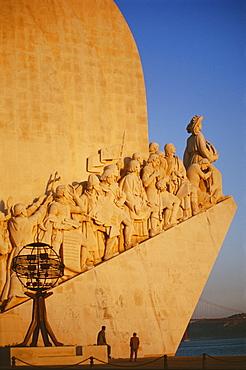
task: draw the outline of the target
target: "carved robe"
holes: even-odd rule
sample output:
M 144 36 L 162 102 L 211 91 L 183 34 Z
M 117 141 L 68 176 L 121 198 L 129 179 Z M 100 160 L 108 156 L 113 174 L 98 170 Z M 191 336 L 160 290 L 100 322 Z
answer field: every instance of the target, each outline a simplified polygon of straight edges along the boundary
M 120 185 L 121 189 L 123 190 L 126 195 L 126 200 L 125 204 L 126 204 L 129 210 L 130 216 L 133 220 L 145 220 L 150 217 L 151 208 L 147 204 L 147 197 L 141 180 L 139 176 L 135 173 L 129 173 L 121 180 Z
M 32 206 L 27 209 L 27 213 L 30 217 L 13 217 L 9 220 L 8 225 L 12 247 L 13 247 L 8 259 L 7 272 L 7 279 L 2 295 L 1 299 L 2 301 L 13 296 L 25 297 L 23 291 L 23 287 L 16 275 L 11 269 L 12 259 L 18 254 L 22 247 L 33 242 L 34 229 L 43 219 L 45 215 L 46 210 L 46 206 L 41 206 L 34 214 L 30 215 L 38 207 Z
M 193 134 L 188 138 L 183 160 L 185 168 L 188 169 L 191 164 L 199 162 L 200 159 L 205 158 L 212 162 L 216 160 L 217 156 L 215 158 L 216 151 L 213 146 L 206 141 L 203 134 L 199 131 L 197 134 Z

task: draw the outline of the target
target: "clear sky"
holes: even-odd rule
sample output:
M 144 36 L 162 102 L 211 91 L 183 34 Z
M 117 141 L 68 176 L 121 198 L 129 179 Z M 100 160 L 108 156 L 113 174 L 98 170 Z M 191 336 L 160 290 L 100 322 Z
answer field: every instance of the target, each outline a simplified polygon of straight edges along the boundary
M 215 165 L 223 173 L 223 190 L 225 195 L 232 195 L 237 204 L 238 209 L 202 295 L 201 298 L 223 306 L 234 308 L 240 312 L 246 312 L 246 174 L 245 156 L 246 152 L 246 45 L 246 1 L 242 0 L 115 0 L 126 20 L 136 41 L 142 62 L 146 88 L 149 126 L 149 141 L 159 142 L 161 151 L 167 142 L 174 142 L 178 156 L 182 158 L 188 136 L 186 126 L 195 114 L 204 116 L 202 132 L 207 140 L 213 143 L 220 155 Z

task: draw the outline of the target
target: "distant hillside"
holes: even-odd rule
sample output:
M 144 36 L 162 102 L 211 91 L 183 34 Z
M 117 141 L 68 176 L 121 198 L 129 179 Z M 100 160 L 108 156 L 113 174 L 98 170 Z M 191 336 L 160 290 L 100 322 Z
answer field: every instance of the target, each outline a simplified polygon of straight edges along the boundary
M 240 314 L 233 315 L 227 318 L 229 319 L 236 318 L 241 318 L 239 317 L 245 318 L 244 322 L 236 321 L 234 322 L 230 320 L 221 322 L 194 322 L 188 325 L 188 339 L 191 340 L 214 339 L 218 339 L 241 338 L 246 338 L 246 317 L 246 313 L 242 313 Z

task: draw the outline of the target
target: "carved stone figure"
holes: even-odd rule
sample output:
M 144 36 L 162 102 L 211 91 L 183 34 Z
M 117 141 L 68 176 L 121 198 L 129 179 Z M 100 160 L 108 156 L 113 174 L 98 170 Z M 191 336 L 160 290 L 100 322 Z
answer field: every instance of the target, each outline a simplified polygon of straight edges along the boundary
M 158 222 L 159 218 L 158 214 L 158 194 L 156 186 L 156 183 L 160 180 L 161 176 L 160 165 L 160 159 L 158 155 L 154 153 L 152 153 L 149 157 L 146 165 L 143 169 L 142 181 L 145 188 L 146 193 L 148 201 L 153 205 L 151 206 L 157 206 L 157 207 L 156 211 L 152 213 L 152 220 L 151 224 L 150 235 L 151 237 L 157 234 L 158 234 Z
M 12 248 L 9 239 L 8 231 L 7 228 L 6 217 L 3 212 L 0 212 L 0 298 L 7 279 L 7 262 L 8 256 L 11 251 Z M 0 299 L 0 302 L 2 302 L 2 299 Z
M 222 184 L 222 175 L 218 169 L 211 163 L 210 166 L 210 171 L 212 172 L 211 176 L 207 181 L 206 183 L 207 191 L 211 196 L 212 201 L 215 203 L 217 203 L 229 197 L 223 195 Z
M 148 203 L 147 196 L 142 183 L 140 176 L 140 163 L 136 160 L 131 160 L 129 163 L 128 173 L 120 182 L 120 187 L 126 195 L 126 199 L 125 203 L 128 207 L 130 211 L 131 218 L 136 219 L 143 219 L 149 216 L 150 212 L 150 207 L 149 209 Z
M 118 245 L 115 240 L 115 237 L 120 235 L 120 227 L 124 225 L 123 233 L 124 237 L 124 248 L 127 249 L 131 248 L 132 244 L 131 240 L 133 229 L 133 223 L 127 213 L 123 210 L 123 206 L 126 200 L 126 196 L 124 192 L 119 188 L 117 181 L 116 172 L 114 172 L 112 168 L 107 168 L 103 173 L 101 177 L 101 188 L 105 198 L 104 204 L 100 203 L 100 210 L 96 216 L 96 218 L 101 218 L 101 223 L 105 226 L 110 227 L 108 234 L 108 238 L 106 244 L 104 259 L 105 260 L 112 257 L 119 253 Z
M 11 217 L 10 209 L 12 205 L 12 197 L 10 197 L 7 202 L 7 215 L 6 215 L 2 212 L 0 212 L 0 303 L 2 303 L 2 299 L 1 295 L 7 280 L 9 276 L 10 269 L 7 263 L 8 261 L 8 257 L 12 249 L 12 246 L 10 242 L 8 228 L 8 221 Z
M 82 231 L 85 237 L 90 240 L 94 243 L 93 247 L 88 248 L 87 265 L 91 263 L 95 265 L 101 262 L 104 255 L 105 249 L 105 239 L 102 231 L 105 231 L 100 226 L 95 223 L 93 217 L 95 208 L 104 200 L 100 186 L 99 178 L 94 174 L 88 175 L 87 188 L 80 198 L 82 203 L 80 203 L 83 213 L 79 216 L 82 223 Z
M 121 179 L 120 183 L 120 187 L 126 195 L 126 199 L 125 204 L 132 220 L 134 220 L 134 233 L 136 241 L 144 240 L 148 236 L 148 230 L 147 221 L 149 217 L 151 217 L 153 207 L 151 205 L 148 201 L 147 197 L 142 181 L 140 177 L 140 162 L 137 160 L 131 160 L 129 163 L 127 175 Z
M 195 115 L 191 120 L 189 124 L 187 125 L 186 129 L 188 133 L 191 133 L 191 136 L 188 138 L 183 160 L 185 168 L 188 169 L 192 163 L 197 163 L 200 159 L 205 158 L 209 160 L 209 162 L 213 162 L 218 159 L 218 155 L 216 150 L 210 142 L 206 141 L 202 133 L 201 134 L 203 116 Z
M 206 180 L 210 178 L 212 174 L 210 163 L 207 159 L 201 159 L 198 163 L 194 163 L 188 168 L 187 172 L 187 176 L 191 184 L 191 202 L 192 214 L 195 215 L 201 212 L 202 209 L 206 208 L 206 207 L 209 203 L 211 198 L 210 198 L 209 194 L 202 190 L 201 190 L 200 186 L 201 180 Z M 208 170 L 207 174 L 204 172 Z
M 203 116 L 194 116 L 186 128 L 188 133 L 191 133 L 191 135 L 188 139 L 186 148 L 184 154 L 184 164 L 187 170 L 192 163 L 197 163 L 200 159 L 205 158 L 211 163 L 218 159 L 218 155 L 216 150 L 214 146 L 204 138 L 203 134 L 200 132 L 202 129 L 202 124 Z M 223 195 L 222 186 L 222 176 L 219 170 L 212 164 L 209 169 L 213 172 L 212 173 L 209 184 L 209 191 L 205 184 L 203 190 L 207 190 L 213 197 L 215 203 L 221 201 L 227 197 Z
M 159 144 L 155 142 L 151 142 L 149 145 L 149 154 L 156 153 L 156 150 L 157 152 L 159 148 Z
M 142 177 L 142 172 L 143 168 L 146 164 L 146 162 L 142 153 L 139 153 L 137 152 L 133 154 L 132 157 L 133 160 L 137 160 L 140 164 L 140 177 Z
M 120 173 L 121 177 L 121 180 L 127 174 L 129 169 L 129 165 L 131 161 L 131 160 L 135 160 L 139 162 L 140 166 L 140 174 L 141 174 L 143 166 L 144 166 L 145 161 L 142 153 L 140 153 L 136 152 L 135 154 L 134 152 L 131 159 L 127 160 L 127 164 L 125 166 L 121 171 Z
M 182 161 L 175 155 L 176 149 L 173 143 L 167 143 L 164 147 L 165 153 L 165 157 L 167 165 L 166 175 L 169 176 L 168 191 L 177 196 L 181 200 L 182 218 L 184 220 L 191 216 L 190 192 L 190 183 L 187 177 L 185 168 Z
M 47 216 L 44 221 L 44 230 L 45 232 L 42 238 L 42 242 L 46 243 L 52 246 L 58 255 L 63 255 L 63 262 L 66 268 L 72 271 L 79 272 L 86 270 L 87 247 L 89 247 L 94 243 L 84 237 L 80 228 L 80 223 L 71 217 L 71 213 L 82 213 L 82 209 L 79 205 L 80 199 L 74 190 L 72 186 L 70 186 L 70 191 L 66 185 L 61 185 L 56 188 L 56 200 L 50 204 Z M 74 260 L 76 257 L 76 265 Z
M 143 168 L 144 164 L 144 159 L 143 154 L 137 152 L 133 154 L 132 157 L 133 160 L 137 160 L 138 161 L 140 165 L 140 169 Z
M 8 228 L 10 236 L 10 240 L 12 245 L 12 250 L 9 256 L 8 261 L 8 265 L 7 280 L 3 291 L 1 300 L 3 301 L 11 298 L 15 296 L 18 297 L 25 297 L 23 291 L 23 287 L 19 280 L 14 272 L 10 270 L 11 268 L 12 259 L 18 254 L 22 247 L 30 243 L 34 242 L 35 234 L 37 237 L 37 227 L 42 221 L 45 216 L 46 211 L 48 203 L 51 201 L 52 197 L 50 194 L 47 198 L 44 194 L 43 196 L 39 197 L 38 201 L 27 208 L 23 203 L 18 203 L 14 205 L 13 210 L 13 215 L 10 219 L 8 223 Z
M 112 163 L 108 165 L 105 168 L 104 166 L 104 171 L 107 170 L 111 170 L 115 177 L 115 181 L 117 182 L 119 180 L 120 176 L 120 172 L 122 168 L 122 163 L 120 160 L 116 163 Z
M 167 162 L 165 157 L 165 153 L 163 151 L 157 150 L 155 154 L 157 154 L 159 156 L 160 162 L 159 170 L 160 172 L 160 179 L 163 179 L 167 174 L 167 169 L 168 167 Z
M 167 175 L 165 178 L 158 181 L 156 185 L 158 192 L 159 214 L 160 220 L 165 222 L 164 223 L 163 228 L 165 230 L 173 226 L 177 225 L 178 221 L 177 218 L 179 207 L 181 202 L 179 198 L 173 194 L 167 191 L 167 183 L 169 182 L 169 178 Z

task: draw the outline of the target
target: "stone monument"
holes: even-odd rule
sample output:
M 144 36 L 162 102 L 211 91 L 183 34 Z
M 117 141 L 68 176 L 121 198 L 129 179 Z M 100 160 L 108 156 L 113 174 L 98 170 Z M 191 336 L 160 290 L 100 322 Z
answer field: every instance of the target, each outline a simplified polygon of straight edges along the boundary
M 11 346 L 20 344 L 30 322 L 31 302 L 12 268 L 12 262 L 24 246 L 35 242 L 46 243 L 60 257 L 64 266 L 64 275 L 60 277 L 47 304 L 47 309 L 54 331 L 64 345 L 64 349 L 49 348 L 51 356 L 44 359 L 41 341 L 29 358 L 37 365 L 60 365 L 55 358 L 63 352 L 67 358 L 61 364 L 76 364 L 75 347 L 79 345 L 88 356 L 97 353 L 105 360 L 106 349 L 95 346 L 97 333 L 103 324 L 107 327 L 107 339 L 112 348 L 112 357 L 129 357 L 129 338 L 135 330 L 141 339 L 140 356 L 174 355 L 198 301 L 229 227 L 236 208 L 233 198 L 222 194 L 222 175 L 213 164 L 218 158 L 217 150 L 202 135 L 202 116 L 194 116 L 187 126 L 188 138 L 183 161 L 176 156 L 174 143 L 148 143 L 146 103 L 143 73 L 137 49 L 130 31 L 120 12 L 112 0 L 71 0 L 67 1 L 1 0 L 0 30 L 4 47 L 1 62 L 3 80 L 0 87 L 3 109 L 1 131 L 2 142 L 1 181 L 2 198 L 0 218 L 1 286 L 0 346 Z M 15 356 L 27 360 L 28 348 L 19 348 Z M 66 346 L 72 346 L 71 351 L 66 352 Z M 24 346 L 30 345 L 28 336 Z

